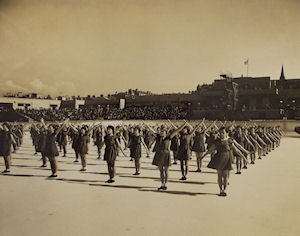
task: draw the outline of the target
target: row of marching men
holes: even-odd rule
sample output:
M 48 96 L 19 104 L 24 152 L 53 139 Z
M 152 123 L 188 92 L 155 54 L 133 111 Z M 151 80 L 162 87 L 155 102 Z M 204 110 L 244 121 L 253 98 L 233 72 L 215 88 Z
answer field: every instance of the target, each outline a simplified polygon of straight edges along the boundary
M 0 156 L 3 156 L 5 164 L 5 169 L 2 173 L 8 173 L 10 172 L 11 162 L 11 153 L 15 153 L 19 148 L 22 145 L 24 133 L 24 128 L 22 124 L 18 124 L 2 123 L 4 124 L 0 124 Z
M 135 171 L 134 175 L 140 175 L 142 151 L 142 145 L 148 158 L 151 149 L 155 154 L 152 163 L 157 166 L 160 171 L 161 185 L 158 190 L 167 190 L 168 174 L 168 170 L 171 165 L 171 154 L 173 154 L 173 165 L 179 161 L 182 176 L 179 180 L 186 181 L 189 171 L 189 162 L 192 156 L 192 152 L 195 152 L 197 163 L 197 172 L 201 172 L 202 164 L 202 159 L 210 153 L 211 159 L 207 167 L 216 169 L 218 173 L 218 181 L 220 189 L 220 196 L 226 196 L 226 188 L 228 184 L 229 173 L 233 168 L 233 163 L 236 163 L 236 174 L 241 174 L 242 168 L 247 169 L 247 163 L 255 164 L 256 158 L 261 159 L 277 147 L 279 146 L 281 137 L 283 133 L 279 126 L 275 127 L 249 126 L 245 123 L 243 126 L 238 126 L 231 122 L 218 124 L 213 121 L 207 128 L 203 120 L 194 126 L 185 121 L 176 125 L 169 120 L 167 124 L 151 126 L 146 123 L 139 125 L 108 126 L 104 128 L 101 124 L 75 126 L 67 120 L 61 124 L 51 124 L 47 126 L 42 119 L 40 125 L 32 125 L 30 132 L 36 152 L 41 152 L 43 162 L 42 167 L 46 167 L 47 159 L 49 160 L 52 172 L 51 177 L 56 177 L 58 168 L 56 158 L 59 154 L 57 146 L 62 149 L 65 157 L 67 150 L 66 145 L 70 142 L 75 152 L 75 163 L 80 159 L 82 166 L 81 171 L 86 171 L 88 148 L 91 137 L 98 150 L 98 157 L 100 160 L 102 150 L 104 146 L 104 159 L 107 163 L 109 178 L 108 183 L 114 182 L 115 172 L 115 161 L 120 152 L 124 155 L 124 149 L 129 148 L 131 160 L 135 163 Z
M 70 137 L 76 156 L 75 163 L 80 156 L 82 164 L 82 171 L 86 171 L 86 155 L 88 151 L 88 145 L 91 135 L 98 150 L 99 158 L 101 158 L 101 149 L 105 145 L 104 159 L 107 161 L 109 174 L 110 178 L 108 182 L 114 182 L 115 170 L 115 159 L 123 149 L 129 148 L 131 160 L 134 160 L 136 170 L 134 175 L 140 175 L 140 159 L 142 155 L 142 144 L 144 147 L 148 156 L 151 149 L 154 143 L 153 151 L 155 154 L 153 164 L 158 166 L 161 172 L 162 190 L 166 189 L 168 169 L 171 164 L 171 153 L 172 151 L 175 165 L 179 159 L 182 176 L 180 180 L 186 180 L 189 170 L 189 162 L 192 152 L 195 152 L 198 167 L 196 172 L 201 172 L 202 160 L 205 155 L 210 152 L 212 159 L 208 167 L 216 169 L 220 168 L 228 170 L 232 170 L 232 163 L 236 162 L 236 174 L 241 174 L 241 168 L 247 169 L 248 162 L 255 164 L 256 158 L 261 159 L 279 145 L 282 134 L 279 126 L 275 127 L 268 127 L 256 126 L 248 127 L 246 123 L 242 126 L 237 126 L 231 123 L 227 124 L 221 124 L 222 128 L 217 126 L 215 121 L 207 128 L 203 122 L 194 127 L 184 121 L 182 129 L 169 121 L 170 125 L 157 125 L 152 127 L 144 123 L 142 126 L 108 126 L 105 131 L 101 125 L 85 126 L 78 126 L 68 125 L 61 127 L 56 127 L 59 131 L 56 136 L 59 137 L 64 137 L 62 143 L 60 138 L 56 139 L 60 147 L 67 143 L 66 140 L 67 132 Z M 219 148 L 224 144 L 228 145 L 223 149 L 229 151 L 230 155 L 225 158 L 217 158 L 222 149 Z M 225 138 L 226 142 L 218 142 L 223 131 L 226 133 Z M 213 162 L 220 159 L 230 160 L 229 162 L 221 162 L 221 166 Z M 56 169 L 53 169 L 53 177 L 56 177 Z M 121 146 L 122 140 L 125 147 Z M 60 135 L 60 131 L 66 133 Z M 224 189 L 224 183 L 220 188 Z M 228 140 L 233 141 L 228 143 Z

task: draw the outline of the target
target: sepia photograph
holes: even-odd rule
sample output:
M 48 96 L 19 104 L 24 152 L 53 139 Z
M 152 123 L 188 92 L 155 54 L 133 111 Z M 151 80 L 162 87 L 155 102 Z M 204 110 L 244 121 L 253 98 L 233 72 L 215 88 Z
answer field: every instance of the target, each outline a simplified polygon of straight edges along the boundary
M 300 85 L 300 0 L 0 0 L 0 236 L 133 236 L 138 235 L 163 236 L 300 236 L 300 230 Z

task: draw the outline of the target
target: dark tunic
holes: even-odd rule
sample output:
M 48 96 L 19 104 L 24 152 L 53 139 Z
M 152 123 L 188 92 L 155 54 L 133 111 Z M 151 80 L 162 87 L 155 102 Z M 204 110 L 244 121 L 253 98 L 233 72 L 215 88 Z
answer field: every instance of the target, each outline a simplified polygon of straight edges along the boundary
M 234 140 L 238 143 L 244 148 L 245 148 L 246 144 L 245 144 L 246 142 L 244 137 L 242 133 L 235 132 L 233 136 Z M 232 156 L 233 155 L 237 157 L 239 157 L 239 156 L 236 152 L 232 152 Z
M 19 139 L 20 144 L 19 142 L 20 146 L 22 144 L 23 134 L 22 130 L 23 129 L 19 128 L 16 133 L 16 134 Z
M 233 131 L 229 131 L 228 136 L 233 139 L 234 138 L 235 132 Z
M 148 148 L 149 149 L 155 140 L 155 137 L 151 131 L 147 130 L 145 130 L 144 135 L 144 141 L 146 145 Z
M 211 132 L 209 136 L 206 140 L 207 146 L 208 151 L 210 148 L 214 143 L 216 139 L 215 136 L 216 138 L 216 134 Z
M 180 140 L 180 144 L 178 152 L 178 159 L 181 160 L 189 160 L 191 155 L 191 150 L 190 146 L 191 140 L 191 136 L 185 134 L 181 136 Z
M 132 137 L 134 134 L 132 132 L 128 132 L 128 148 L 130 148 Z
M 234 134 L 234 138 L 241 146 L 245 147 L 245 139 L 242 133 L 235 132 L 237 133 Z
M 38 136 L 39 134 L 37 130 L 36 129 L 32 129 L 32 136 L 33 144 L 36 148 L 38 144 Z
M 116 159 L 117 155 L 117 145 L 116 138 L 114 136 L 110 135 L 106 135 L 104 138 L 105 147 L 104 160 L 105 160 L 109 163 L 113 163 Z
M 204 132 L 196 132 L 195 136 L 194 137 L 193 142 L 192 151 L 197 152 L 203 152 L 207 151 L 205 149 L 205 136 Z
M 58 156 L 59 154 L 56 144 L 56 137 L 54 133 L 52 134 L 47 134 L 46 136 L 46 140 L 44 152 L 45 156 L 50 157 Z
M 157 151 L 160 144 L 162 138 L 160 134 L 157 134 L 155 138 L 155 144 L 152 151 L 155 152 Z
M 174 151 L 178 151 L 179 147 L 179 137 L 180 136 L 176 135 L 171 139 L 171 143 L 170 150 Z
M 46 141 L 47 136 L 46 133 L 43 132 L 39 134 L 39 138 L 37 152 L 41 152 L 42 154 L 43 155 L 45 151 Z
M 258 132 L 259 137 L 267 144 L 271 144 L 270 140 L 267 138 L 266 137 L 264 132 Z
M 72 147 L 76 153 L 79 153 L 80 149 L 79 151 L 79 134 L 74 132 L 71 136 L 72 138 Z
M 59 139 L 59 144 L 63 146 L 66 146 L 67 144 L 67 138 L 68 132 L 66 131 L 61 131 Z
M 10 131 L 6 131 L 2 130 L 1 132 L 0 130 L 0 156 L 9 156 L 11 153 L 11 146 L 12 144 L 11 133 Z
M 102 132 L 96 131 L 94 136 L 95 138 L 95 145 L 98 147 L 102 147 L 103 145 L 103 139 Z
M 245 141 L 245 143 L 244 146 L 245 144 L 244 148 L 250 152 L 254 152 L 255 150 L 255 146 L 257 145 L 253 143 L 249 136 L 249 135 L 248 133 L 247 137 L 253 145 L 253 146 L 249 144 L 249 143 Z
M 78 153 L 81 153 L 79 154 L 84 155 L 88 153 L 88 148 L 89 138 L 90 138 L 88 134 L 82 136 L 81 133 L 80 136 L 79 134 L 77 138 L 78 146 Z
M 216 147 L 216 153 L 212 158 L 207 167 L 210 168 L 218 170 L 232 170 L 232 146 L 233 140 L 230 138 L 226 140 L 222 140 L 219 138 L 218 137 L 214 143 L 214 144 Z
M 60 142 L 62 134 L 62 131 L 61 131 L 57 134 L 56 138 L 56 142 L 60 144 L 61 146 Z M 55 131 L 56 133 L 56 128 Z
M 141 137 L 139 136 L 134 135 L 131 137 L 130 152 L 130 157 L 134 158 L 136 159 L 141 158 Z
M 123 129 L 123 136 L 127 143 L 129 140 L 129 131 L 127 129 Z
M 153 160 L 152 164 L 158 166 L 171 166 L 170 149 L 169 151 L 170 141 L 170 136 L 168 136 L 164 138 L 160 137 L 158 141 L 158 138 L 157 141 L 156 145 L 157 145 L 155 154 Z
M 260 146 L 264 147 L 262 146 L 264 146 L 262 142 L 261 142 L 257 133 L 252 134 L 254 133 L 249 134 L 251 135 L 254 140 L 256 140 L 256 142 L 260 144 Z M 258 148 L 257 144 L 254 145 Z

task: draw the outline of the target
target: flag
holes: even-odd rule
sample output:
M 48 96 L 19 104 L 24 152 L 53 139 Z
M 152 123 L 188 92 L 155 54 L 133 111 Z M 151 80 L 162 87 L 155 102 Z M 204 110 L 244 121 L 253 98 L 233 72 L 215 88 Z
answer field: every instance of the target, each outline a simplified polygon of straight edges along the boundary
M 244 60 L 244 65 L 248 65 L 249 61 L 249 60 L 248 58 L 245 62 Z

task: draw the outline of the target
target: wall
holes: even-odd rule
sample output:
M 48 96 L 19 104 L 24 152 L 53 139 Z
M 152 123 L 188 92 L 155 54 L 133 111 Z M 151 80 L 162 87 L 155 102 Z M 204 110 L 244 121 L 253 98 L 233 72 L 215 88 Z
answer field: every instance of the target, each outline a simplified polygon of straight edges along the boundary
M 10 103 L 12 104 L 14 109 L 24 109 L 24 106 L 18 106 L 18 104 L 28 104 L 28 108 L 40 109 L 41 108 L 46 108 L 46 109 L 51 107 L 51 105 L 56 105 L 57 110 L 60 107 L 61 101 L 57 100 L 41 99 L 20 98 L 1 97 L 0 98 L 0 103 Z

